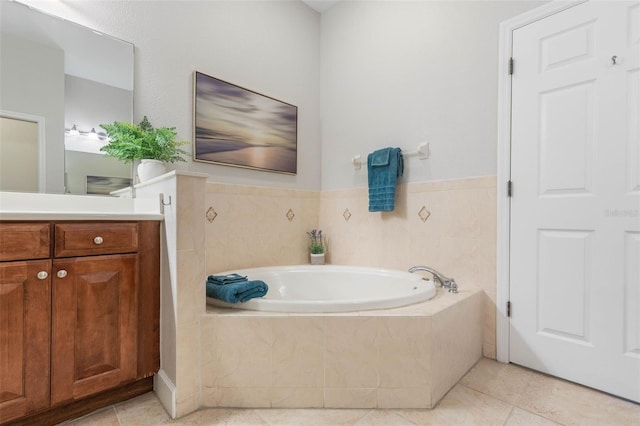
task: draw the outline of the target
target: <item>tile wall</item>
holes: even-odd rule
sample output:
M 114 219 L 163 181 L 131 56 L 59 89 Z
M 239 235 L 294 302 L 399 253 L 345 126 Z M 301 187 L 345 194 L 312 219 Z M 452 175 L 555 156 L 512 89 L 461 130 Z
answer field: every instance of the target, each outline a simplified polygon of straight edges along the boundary
M 211 183 L 206 184 L 205 212 L 206 252 L 206 272 L 211 273 L 247 267 L 308 263 L 306 231 L 318 227 L 328 236 L 328 263 L 406 269 L 415 265 L 427 265 L 455 278 L 459 285 L 478 287 L 484 290 L 483 355 L 495 359 L 496 242 L 496 177 L 491 176 L 453 180 L 404 184 L 398 186 L 395 211 L 387 213 L 369 213 L 367 188 L 325 191 L 320 192 Z
M 456 295 L 440 291 L 433 300 L 401 308 L 338 314 L 283 314 L 232 310 L 210 307 L 202 318 L 202 405 L 207 407 L 366 408 L 432 408 L 481 357 L 481 289 L 465 289 Z
M 207 183 L 205 204 L 206 234 L 206 270 L 208 274 L 248 267 L 287 265 L 309 263 L 307 245 L 306 232 L 319 226 L 319 192 L 211 183 Z
M 404 184 L 399 185 L 394 212 L 374 213 L 368 212 L 368 193 L 366 188 L 326 191 L 320 193 L 320 224 L 328 239 L 327 259 L 329 263 L 380 267 L 404 270 L 416 265 L 424 265 L 433 267 L 444 275 L 455 278 L 460 287 L 471 286 L 484 289 L 483 355 L 495 359 L 496 241 L 496 176 L 453 180 Z

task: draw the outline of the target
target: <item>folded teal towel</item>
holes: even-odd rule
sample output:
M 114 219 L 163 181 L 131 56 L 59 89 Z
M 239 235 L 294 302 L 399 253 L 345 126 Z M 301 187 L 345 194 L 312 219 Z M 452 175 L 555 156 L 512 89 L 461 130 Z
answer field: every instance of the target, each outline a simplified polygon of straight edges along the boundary
M 247 281 L 247 276 L 243 276 L 236 273 L 224 275 L 212 275 L 208 276 L 207 281 L 215 284 L 224 285 L 237 282 L 242 282 Z
M 253 298 L 261 297 L 267 294 L 268 290 L 268 287 L 266 283 L 260 280 L 254 280 L 220 285 L 207 281 L 206 286 L 206 296 L 218 299 L 228 303 L 233 303 L 244 302 Z
M 395 195 L 397 179 L 402 176 L 404 167 L 402 154 L 400 148 L 384 148 L 369 154 L 367 163 L 368 167 L 369 203 L 369 212 L 384 211 L 393 211 L 395 207 Z

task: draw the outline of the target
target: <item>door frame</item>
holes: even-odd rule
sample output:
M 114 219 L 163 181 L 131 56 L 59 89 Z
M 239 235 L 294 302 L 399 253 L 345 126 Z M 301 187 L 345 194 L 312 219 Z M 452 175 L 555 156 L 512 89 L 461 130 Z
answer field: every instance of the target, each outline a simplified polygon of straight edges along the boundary
M 511 105 L 512 83 L 509 69 L 510 60 L 512 56 L 513 34 L 515 30 L 585 2 L 589 0 L 573 0 L 569 1 L 553 1 L 502 22 L 499 31 L 498 78 L 498 123 L 497 156 L 497 205 L 496 276 L 497 280 L 496 297 L 496 357 L 499 362 L 509 362 L 509 338 L 510 320 L 507 314 L 507 304 L 510 292 L 510 230 L 511 208 L 510 198 L 507 193 L 507 183 L 511 177 Z M 514 72 L 517 72 L 517 57 L 514 66 Z M 517 182 L 512 190 L 517 193 Z
M 36 123 L 38 130 L 37 140 L 38 150 L 38 188 L 40 193 L 45 192 L 46 184 L 46 148 L 45 125 L 46 117 L 34 115 L 24 113 L 0 109 L 0 116 L 6 118 Z

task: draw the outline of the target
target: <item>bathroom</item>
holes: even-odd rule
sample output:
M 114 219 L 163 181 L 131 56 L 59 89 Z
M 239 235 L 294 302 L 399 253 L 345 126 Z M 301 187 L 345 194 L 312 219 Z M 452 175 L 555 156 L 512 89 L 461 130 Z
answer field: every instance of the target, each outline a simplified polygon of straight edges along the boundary
M 190 161 L 174 165 L 181 173 L 175 186 L 162 189 L 166 194 L 175 191 L 175 229 L 166 233 L 178 248 L 167 260 L 176 268 L 178 300 L 163 300 L 163 308 L 176 305 L 173 317 L 163 314 L 163 341 L 162 362 L 176 387 L 174 414 L 184 415 L 200 407 L 201 379 L 192 365 L 201 363 L 192 347 L 200 347 L 200 319 L 196 312 L 177 308 L 202 304 L 198 278 L 212 272 L 255 266 L 307 263 L 305 232 L 320 226 L 327 236 L 329 263 L 404 269 L 423 263 L 455 277 L 461 287 L 467 285 L 483 289 L 482 355 L 496 359 L 498 185 L 497 174 L 499 39 L 499 23 L 546 3 L 525 1 L 453 2 L 412 1 L 408 2 L 339 2 L 321 14 L 299 1 L 107 2 L 47 2 L 32 0 L 25 3 L 135 44 L 135 72 L 134 119 L 147 115 L 154 122 L 175 126 L 181 139 L 192 140 L 192 74 L 196 70 L 298 106 L 298 171 L 294 176 Z M 407 158 L 394 213 L 374 214 L 366 211 L 366 170 L 355 170 L 350 159 L 388 145 L 411 151 L 424 140 L 429 143 L 430 159 Z

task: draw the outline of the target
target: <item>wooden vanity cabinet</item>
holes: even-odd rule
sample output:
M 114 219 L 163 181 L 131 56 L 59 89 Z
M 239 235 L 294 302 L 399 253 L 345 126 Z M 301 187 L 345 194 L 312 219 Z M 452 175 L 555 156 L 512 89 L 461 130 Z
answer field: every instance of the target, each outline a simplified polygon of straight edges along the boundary
M 0 262 L 0 422 L 21 417 L 29 413 L 43 410 L 50 406 L 50 376 L 49 372 L 50 346 L 51 280 L 48 272 L 51 267 L 51 260 Z
M 159 367 L 159 221 L 140 221 L 136 222 L 82 222 L 32 223 L 0 222 L 0 423 L 29 418 L 33 424 L 60 421 L 133 396 L 131 388 L 147 391 L 152 387 L 151 377 Z M 47 257 L 41 260 L 16 260 L 15 250 L 26 247 L 19 256 L 31 255 Z M 44 247 L 34 247 L 33 239 L 36 234 Z M 23 237 L 24 244 L 16 242 Z

